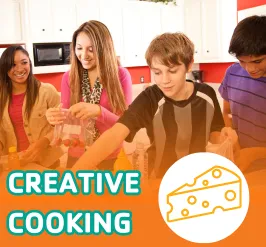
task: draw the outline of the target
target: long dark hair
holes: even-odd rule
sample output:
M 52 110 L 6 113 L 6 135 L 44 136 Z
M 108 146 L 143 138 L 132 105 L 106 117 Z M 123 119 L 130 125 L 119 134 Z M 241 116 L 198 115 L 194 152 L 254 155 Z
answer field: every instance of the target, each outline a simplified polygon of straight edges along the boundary
M 0 59 L 0 121 L 1 123 L 6 104 L 8 100 L 11 101 L 12 99 L 12 82 L 8 75 L 8 71 L 13 68 L 14 62 L 15 51 L 20 51 L 24 53 L 29 59 L 30 65 L 30 70 L 29 75 L 27 79 L 26 100 L 26 108 L 25 115 L 27 119 L 29 119 L 33 107 L 38 97 L 39 93 L 40 81 L 36 79 L 32 73 L 32 64 L 27 51 L 21 46 L 10 46 L 4 51 Z
M 102 23 L 98 21 L 93 20 L 84 23 L 74 32 L 71 47 L 71 65 L 70 76 L 71 98 L 71 105 L 75 104 L 80 102 L 81 94 L 81 87 L 82 73 L 83 69 L 81 64 L 78 60 L 75 54 L 76 40 L 79 33 L 84 32 L 90 39 L 92 43 L 95 48 L 95 58 L 100 77 L 100 81 L 107 92 L 109 102 L 114 113 L 122 114 L 127 108 L 121 84 L 119 78 L 118 72 L 118 68 L 119 64 L 117 60 L 111 35 L 107 27 Z

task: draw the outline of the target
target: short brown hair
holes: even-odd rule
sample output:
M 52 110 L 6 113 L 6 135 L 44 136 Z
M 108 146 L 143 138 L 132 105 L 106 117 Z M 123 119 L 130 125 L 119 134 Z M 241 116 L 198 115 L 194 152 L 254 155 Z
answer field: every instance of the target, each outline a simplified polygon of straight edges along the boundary
M 153 39 L 148 48 L 145 55 L 146 60 L 148 65 L 151 66 L 152 60 L 153 57 L 157 57 L 162 63 L 167 66 L 180 65 L 182 61 L 185 65 L 187 69 L 189 65 L 193 60 L 194 50 L 194 45 L 192 42 L 185 34 L 179 32 L 177 33 L 165 33 L 160 35 Z

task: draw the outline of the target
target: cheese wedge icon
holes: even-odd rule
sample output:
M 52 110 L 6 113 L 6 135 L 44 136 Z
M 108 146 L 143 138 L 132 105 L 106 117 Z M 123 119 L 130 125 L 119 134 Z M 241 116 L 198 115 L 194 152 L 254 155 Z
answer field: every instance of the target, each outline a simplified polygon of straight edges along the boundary
M 242 205 L 242 185 L 240 176 L 228 169 L 218 165 L 213 167 L 194 178 L 194 182 L 191 186 L 187 183 L 178 188 L 167 195 L 167 204 L 169 204 L 171 208 L 167 213 L 167 221 L 171 222 L 193 218 L 213 214 L 218 207 L 224 211 L 239 209 Z

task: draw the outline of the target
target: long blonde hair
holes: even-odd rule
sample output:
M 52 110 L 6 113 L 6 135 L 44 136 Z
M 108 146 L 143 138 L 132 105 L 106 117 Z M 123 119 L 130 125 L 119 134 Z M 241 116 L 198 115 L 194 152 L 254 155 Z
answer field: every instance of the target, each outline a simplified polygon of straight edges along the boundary
M 99 72 L 100 81 L 107 92 L 109 102 L 114 113 L 121 114 L 126 110 L 126 105 L 124 96 L 119 78 L 118 69 L 118 65 L 116 55 L 114 49 L 113 41 L 110 33 L 107 27 L 102 23 L 98 21 L 92 20 L 82 24 L 74 33 L 73 35 L 71 47 L 71 60 L 70 79 L 71 97 L 70 101 L 72 105 L 80 102 L 81 96 L 81 83 L 83 71 L 84 70 L 80 62 L 75 54 L 76 40 L 79 33 L 83 32 L 87 34 L 92 43 L 96 62 L 96 65 Z

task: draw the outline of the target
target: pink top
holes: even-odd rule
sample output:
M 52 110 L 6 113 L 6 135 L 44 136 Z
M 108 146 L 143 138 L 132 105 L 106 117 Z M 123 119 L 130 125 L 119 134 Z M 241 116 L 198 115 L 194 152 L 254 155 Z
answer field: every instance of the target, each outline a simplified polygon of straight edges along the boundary
M 119 117 L 113 113 L 112 113 L 110 105 L 108 101 L 108 96 L 105 87 L 102 92 L 101 99 L 100 98 L 101 113 L 96 122 L 96 126 L 101 135 L 105 131 L 113 126 L 117 121 Z M 119 77 L 121 84 L 125 97 L 126 103 L 127 105 L 131 104 L 132 100 L 132 82 L 131 77 L 127 69 L 119 66 Z M 68 109 L 70 106 L 70 94 L 69 75 L 69 71 L 63 75 L 61 86 L 61 101 L 63 105 L 62 107 Z M 122 146 L 122 144 L 114 153 L 110 155 L 107 159 L 111 159 L 116 158 Z M 80 152 L 75 150 L 75 153 L 69 150 L 69 154 L 74 157 L 81 156 Z
M 16 134 L 18 151 L 22 151 L 26 150 L 29 146 L 30 144 L 24 129 L 23 117 L 22 112 L 22 108 L 25 95 L 25 93 L 17 95 L 12 95 L 12 99 L 8 108 L 8 110 L 11 121 L 12 122 L 15 134 Z

